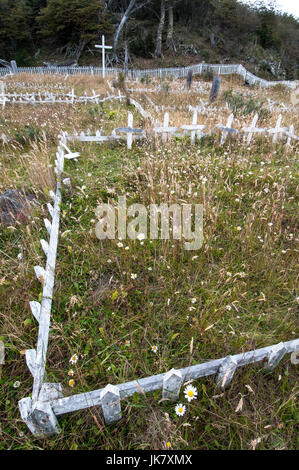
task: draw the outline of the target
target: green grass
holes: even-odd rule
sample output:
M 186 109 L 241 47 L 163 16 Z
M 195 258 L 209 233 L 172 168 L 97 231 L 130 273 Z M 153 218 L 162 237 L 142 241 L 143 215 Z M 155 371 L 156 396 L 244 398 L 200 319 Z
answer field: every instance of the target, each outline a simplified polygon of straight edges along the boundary
M 175 141 L 164 149 L 150 142 L 136 145 L 129 152 L 124 144 L 107 145 L 85 144 L 72 145 L 81 155 L 77 162 L 66 161 L 64 176 L 71 178 L 71 189 L 63 189 L 63 198 L 47 369 L 50 380 L 63 383 L 66 395 L 99 389 L 109 383 L 115 384 L 226 356 L 292 339 L 298 337 L 296 290 L 296 176 L 295 151 L 286 156 L 284 145 L 273 146 L 265 140 L 258 140 L 248 148 L 236 140 L 220 149 L 215 138 L 207 138 L 192 147 L 187 139 Z M 224 393 L 216 389 L 213 377 L 194 381 L 199 397 L 188 405 L 182 393 L 180 401 L 186 404 L 186 414 L 180 418 L 175 415 L 174 404 L 161 401 L 161 390 L 147 395 L 135 395 L 122 403 L 123 420 L 106 428 L 100 410 L 95 408 L 60 417 L 61 434 L 57 437 L 39 441 L 33 438 L 20 418 L 17 406 L 18 400 L 31 394 L 32 378 L 25 365 L 23 350 L 36 347 L 37 326 L 29 310 L 28 300 L 38 300 L 42 288 L 35 278 L 33 265 L 45 263 L 39 239 L 48 237 L 42 221 L 46 215 L 47 194 L 39 192 L 41 205 L 36 209 L 28 226 L 0 227 L 0 307 L 1 337 L 6 347 L 6 361 L 1 378 L 1 449 L 162 449 L 168 440 L 174 449 L 251 449 L 258 438 L 257 449 L 296 449 L 295 426 L 299 416 L 295 404 L 296 391 L 295 368 L 286 356 L 273 374 L 264 374 L 262 363 L 237 370 L 231 386 Z M 95 209 L 100 202 L 117 203 L 117 196 L 127 194 L 127 203 L 190 202 L 204 204 L 204 244 L 199 251 L 185 251 L 181 241 L 123 240 L 123 247 L 117 247 L 117 240 L 101 241 L 95 237 Z M 26 170 L 17 156 L 31 150 L 22 148 L 9 160 L 9 149 L 2 152 L 7 178 L 17 175 L 16 186 L 31 188 L 26 177 Z M 110 105 L 103 118 L 111 129 L 126 122 L 126 106 Z M 81 117 L 83 129 L 93 125 L 98 111 L 89 110 Z M 70 366 L 74 371 L 74 388 L 68 386 Z M 79 357 L 78 363 L 72 367 L 68 361 L 75 352 Z M 50 142 L 49 147 L 52 162 L 56 147 Z M 243 408 L 235 412 L 242 397 Z M 153 345 L 159 346 L 156 355 L 151 349 Z M 21 250 L 23 254 L 22 262 L 16 257 Z M 16 381 L 22 382 L 19 388 L 13 388 Z M 131 279 L 132 272 L 137 274 L 137 279 Z M 136 114 L 134 122 L 141 124 Z

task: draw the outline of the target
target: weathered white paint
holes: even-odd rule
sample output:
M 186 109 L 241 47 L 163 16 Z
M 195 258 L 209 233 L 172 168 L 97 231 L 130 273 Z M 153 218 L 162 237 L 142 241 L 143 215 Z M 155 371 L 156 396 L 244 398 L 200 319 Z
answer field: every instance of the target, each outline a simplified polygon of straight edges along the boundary
M 100 392 L 100 398 L 103 412 L 106 424 L 110 424 L 117 421 L 121 419 L 121 411 L 120 396 L 119 389 L 115 386 L 109 384 Z
M 100 48 L 102 51 L 102 77 L 105 78 L 105 50 L 108 49 L 112 49 L 112 46 L 109 46 L 105 45 L 105 37 L 106 36 L 102 35 L 102 44 L 100 45 L 95 45 L 96 48 Z
M 163 380 L 163 386 L 162 395 L 163 399 L 168 399 L 172 401 L 174 401 L 178 399 L 183 381 L 183 377 L 181 371 L 176 369 L 172 369 L 164 375 Z

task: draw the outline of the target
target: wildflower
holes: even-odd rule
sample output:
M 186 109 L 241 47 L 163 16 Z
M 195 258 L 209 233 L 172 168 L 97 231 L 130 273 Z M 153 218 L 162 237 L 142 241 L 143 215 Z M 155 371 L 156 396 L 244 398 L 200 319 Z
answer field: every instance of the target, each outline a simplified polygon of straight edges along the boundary
M 196 298 L 192 298 L 191 301 L 192 305 L 193 304 L 197 302 L 197 299 Z
M 185 388 L 184 392 L 185 394 L 185 398 L 187 398 L 188 402 L 192 401 L 192 400 L 197 398 L 197 389 L 191 385 L 189 385 Z
M 198 255 L 196 255 L 192 257 L 192 261 L 198 258 Z
M 70 376 L 73 376 L 74 374 L 74 372 L 71 368 L 68 372 L 69 377 Z
M 245 272 L 240 272 L 239 275 L 242 279 L 243 278 L 246 276 Z
M 131 273 L 131 279 L 136 279 L 137 278 L 137 274 L 133 273 Z
M 77 354 L 74 354 L 71 358 L 69 362 L 73 364 L 76 364 L 78 360 L 78 358 Z
M 177 404 L 175 408 L 175 411 L 178 416 L 182 416 L 184 415 L 186 410 L 186 406 L 181 403 L 179 404 Z
M 231 305 L 227 305 L 226 308 L 226 310 L 230 311 L 232 309 Z
M 123 247 L 123 243 L 122 242 L 118 242 L 117 245 L 119 248 Z
M 226 275 L 229 277 L 232 277 L 232 273 L 228 271 L 227 273 L 226 271 Z
M 169 441 L 166 443 L 166 447 L 169 449 L 171 447 L 171 443 Z
M 195 307 L 190 306 L 189 309 L 189 311 L 196 310 Z
M 21 252 L 17 255 L 17 258 L 20 260 L 22 260 L 23 256 Z
M 242 229 L 242 227 L 238 226 L 236 228 L 237 231 L 241 231 Z
M 75 383 L 74 379 L 70 379 L 68 383 L 70 387 L 73 387 Z
M 125 249 L 127 251 L 131 248 L 128 246 L 126 246 Z
M 153 345 L 151 349 L 152 349 L 152 352 L 157 353 L 158 347 L 155 345 Z
M 14 388 L 19 388 L 21 384 L 21 382 L 19 381 L 15 381 L 13 385 Z
M 148 267 L 148 271 L 152 271 L 152 267 Z
M 145 234 L 143 233 L 141 233 L 137 235 L 137 239 L 140 241 L 144 240 L 145 238 Z

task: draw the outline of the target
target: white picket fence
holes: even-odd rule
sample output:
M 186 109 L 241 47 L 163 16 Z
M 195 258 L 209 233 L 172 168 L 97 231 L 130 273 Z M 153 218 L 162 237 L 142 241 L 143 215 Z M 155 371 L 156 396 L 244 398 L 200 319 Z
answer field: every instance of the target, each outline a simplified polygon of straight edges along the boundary
M 21 416 L 31 432 L 37 437 L 46 437 L 60 433 L 57 416 L 96 406 L 101 406 L 106 424 L 115 422 L 122 418 L 121 405 L 121 400 L 136 393 L 144 393 L 162 389 L 162 397 L 166 400 L 177 400 L 184 382 L 216 374 L 216 385 L 223 390 L 231 381 L 237 368 L 254 363 L 267 360 L 266 369 L 271 372 L 286 354 L 292 353 L 292 363 L 298 363 L 299 345 L 299 339 L 293 340 L 238 354 L 179 369 L 172 369 L 164 373 L 144 378 L 137 378 L 132 381 L 116 385 L 109 384 L 103 388 L 89 392 L 77 394 L 70 396 L 64 396 L 62 384 L 48 382 L 46 376 L 46 361 L 48 345 L 56 260 L 60 219 L 61 189 L 63 184 L 69 184 L 69 179 L 61 180 L 61 176 L 64 169 L 65 160 L 80 158 L 79 152 L 72 152 L 67 145 L 68 140 L 74 137 L 62 132 L 59 139 L 55 163 L 55 172 L 57 176 L 56 192 L 49 192 L 53 202 L 47 205 L 51 220 L 43 219 L 50 241 L 41 238 L 40 242 L 47 259 L 45 268 L 38 266 L 34 267 L 37 278 L 43 285 L 42 302 L 31 301 L 30 306 L 32 313 L 39 325 L 36 349 L 26 350 L 25 356 L 27 365 L 33 377 L 33 387 L 32 396 L 23 398 L 19 402 L 19 408 Z M 126 134 L 128 149 L 132 146 L 133 136 L 140 136 L 139 129 L 133 129 L 133 116 L 129 112 L 127 128 L 119 128 L 118 132 Z M 156 133 L 161 134 L 163 140 L 176 132 L 177 128 L 169 126 L 169 117 L 166 112 L 163 125 L 154 129 Z M 201 134 L 204 126 L 197 125 L 196 114 L 194 112 L 192 125 L 188 126 L 183 126 L 183 130 L 191 133 L 191 140 L 195 140 L 195 135 Z M 225 126 L 218 126 L 222 132 L 222 142 L 232 130 L 233 115 L 231 115 Z M 257 120 L 256 115 L 251 124 L 246 130 L 250 142 L 253 132 L 261 132 L 256 128 Z M 275 137 L 282 132 L 281 122 L 279 118 L 274 129 L 268 131 Z M 77 140 L 90 141 L 90 135 L 82 134 L 77 136 Z M 288 138 L 294 138 L 290 134 Z
M 186 78 L 190 69 L 196 75 L 201 75 L 208 72 L 215 74 L 223 75 L 238 74 L 250 85 L 258 84 L 263 87 L 267 87 L 274 86 L 278 84 L 282 84 L 288 87 L 295 88 L 297 83 L 293 81 L 268 81 L 258 77 L 248 71 L 240 64 L 211 64 L 202 63 L 187 67 L 163 68 L 139 70 L 137 69 L 128 70 L 126 74 L 128 78 L 137 78 L 148 77 L 163 78 L 167 77 L 180 78 Z M 102 76 L 102 68 L 90 66 L 75 66 L 69 67 L 52 66 L 48 67 L 18 67 L 18 73 L 43 74 L 56 74 L 69 75 L 82 74 Z M 116 76 L 124 70 L 120 68 L 105 68 L 105 73 L 106 77 L 111 77 Z M 7 74 L 8 69 L 0 68 L 0 76 Z
M 1 104 L 3 109 L 7 103 L 16 104 L 29 104 L 33 105 L 38 104 L 58 104 L 62 103 L 69 104 L 82 103 L 86 104 L 90 103 L 95 104 L 103 103 L 108 100 L 116 98 L 124 98 L 119 91 L 117 96 L 112 96 L 108 93 L 108 97 L 101 98 L 101 95 L 96 94 L 94 90 L 92 90 L 92 95 L 88 97 L 87 92 L 80 96 L 75 94 L 73 88 L 70 93 L 66 93 L 56 94 L 48 92 L 38 92 L 18 94 L 16 93 L 0 93 L 0 106 Z

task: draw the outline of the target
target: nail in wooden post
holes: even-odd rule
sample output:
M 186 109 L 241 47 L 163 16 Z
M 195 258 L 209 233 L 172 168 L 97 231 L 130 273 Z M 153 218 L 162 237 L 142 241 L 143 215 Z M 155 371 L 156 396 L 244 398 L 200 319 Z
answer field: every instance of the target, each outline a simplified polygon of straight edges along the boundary
M 115 422 L 120 420 L 122 416 L 121 411 L 120 397 L 120 393 L 118 387 L 109 384 L 101 391 L 101 403 L 105 421 L 107 425 L 108 424 Z
M 216 378 L 216 383 L 218 388 L 225 388 L 231 381 L 237 367 L 237 363 L 231 356 L 227 356 L 222 362 L 219 368 Z
M 181 372 L 180 371 L 173 368 L 164 375 L 163 380 L 163 389 L 162 396 L 164 399 L 168 399 L 172 401 L 174 401 L 178 399 L 183 381 L 183 377 Z

